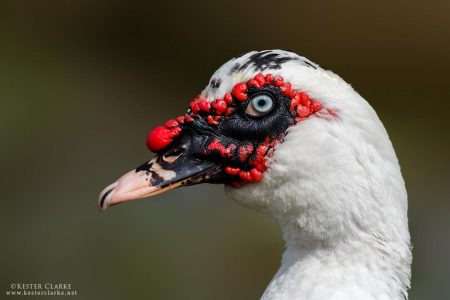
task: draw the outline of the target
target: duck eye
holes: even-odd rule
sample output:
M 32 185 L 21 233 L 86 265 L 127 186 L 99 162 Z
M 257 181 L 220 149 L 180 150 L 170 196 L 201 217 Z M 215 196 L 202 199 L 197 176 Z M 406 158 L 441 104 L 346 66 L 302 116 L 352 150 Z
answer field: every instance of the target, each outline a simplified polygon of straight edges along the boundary
M 274 103 L 272 99 L 269 95 L 265 94 L 259 94 L 261 95 L 257 95 L 251 99 L 246 109 L 246 114 L 256 117 L 262 116 L 266 114 L 271 111 L 274 105 Z

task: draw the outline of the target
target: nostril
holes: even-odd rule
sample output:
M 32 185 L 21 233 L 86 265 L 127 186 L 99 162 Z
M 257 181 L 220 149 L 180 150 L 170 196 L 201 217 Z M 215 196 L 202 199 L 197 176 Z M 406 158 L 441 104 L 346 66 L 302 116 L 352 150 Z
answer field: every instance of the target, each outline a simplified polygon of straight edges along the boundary
M 182 147 L 178 147 L 171 149 L 164 154 L 164 156 L 169 157 L 175 156 L 179 156 L 184 150 L 184 148 Z
M 168 163 L 172 163 L 173 162 L 183 153 L 185 149 L 182 147 L 177 147 L 172 149 L 171 149 L 165 153 L 162 157 L 162 160 Z

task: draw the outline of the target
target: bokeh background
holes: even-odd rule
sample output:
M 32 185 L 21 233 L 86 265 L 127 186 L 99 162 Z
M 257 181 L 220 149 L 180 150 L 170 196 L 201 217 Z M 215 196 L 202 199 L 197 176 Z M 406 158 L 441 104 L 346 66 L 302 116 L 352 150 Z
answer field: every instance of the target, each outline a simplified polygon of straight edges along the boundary
M 101 189 L 125 172 L 150 158 L 144 142 L 149 129 L 169 118 L 184 113 L 190 99 L 205 86 L 214 70 L 234 55 L 254 49 L 280 48 L 294 51 L 341 75 L 374 106 L 389 132 L 401 163 L 409 194 L 409 213 L 414 252 L 413 276 L 410 299 L 449 299 L 450 269 L 450 155 L 449 123 L 450 77 L 450 1 L 263 1 L 40 1 L 0 1 L 0 182 L 1 190 L 0 213 L 0 289 L 3 297 L 11 282 L 70 283 L 82 299 L 257 299 L 278 268 L 284 245 L 277 224 L 270 218 L 242 208 L 224 196 L 221 186 L 205 185 L 175 190 L 146 201 L 131 203 L 99 214 L 96 209 L 96 198 Z

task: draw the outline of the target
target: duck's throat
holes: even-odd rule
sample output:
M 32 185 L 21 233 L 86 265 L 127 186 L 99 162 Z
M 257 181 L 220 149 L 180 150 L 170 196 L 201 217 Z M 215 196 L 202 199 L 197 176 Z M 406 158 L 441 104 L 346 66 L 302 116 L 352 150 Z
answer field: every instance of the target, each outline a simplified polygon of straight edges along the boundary
M 286 239 L 287 248 L 282 259 L 282 264 L 261 298 L 265 300 L 282 299 L 328 300 L 343 299 L 381 299 L 398 300 L 406 298 L 406 288 L 402 275 L 401 264 L 396 257 L 391 256 L 387 253 L 381 253 L 372 243 L 357 240 L 331 244 L 310 240 L 308 245 L 295 239 Z

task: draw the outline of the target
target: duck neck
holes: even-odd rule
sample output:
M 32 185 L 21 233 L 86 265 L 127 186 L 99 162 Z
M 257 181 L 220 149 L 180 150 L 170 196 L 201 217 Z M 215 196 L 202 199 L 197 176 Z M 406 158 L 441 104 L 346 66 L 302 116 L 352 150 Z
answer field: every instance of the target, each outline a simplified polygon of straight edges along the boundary
M 262 298 L 266 300 L 279 299 L 306 299 L 310 300 L 329 299 L 406 299 L 405 288 L 398 277 L 399 271 L 395 267 L 395 258 L 391 258 L 388 253 L 381 253 L 378 247 L 374 246 L 371 241 L 358 239 L 345 239 L 333 243 L 304 236 L 301 230 L 289 224 L 281 224 L 283 235 L 286 242 L 286 249 L 283 255 L 281 267 L 271 281 Z

